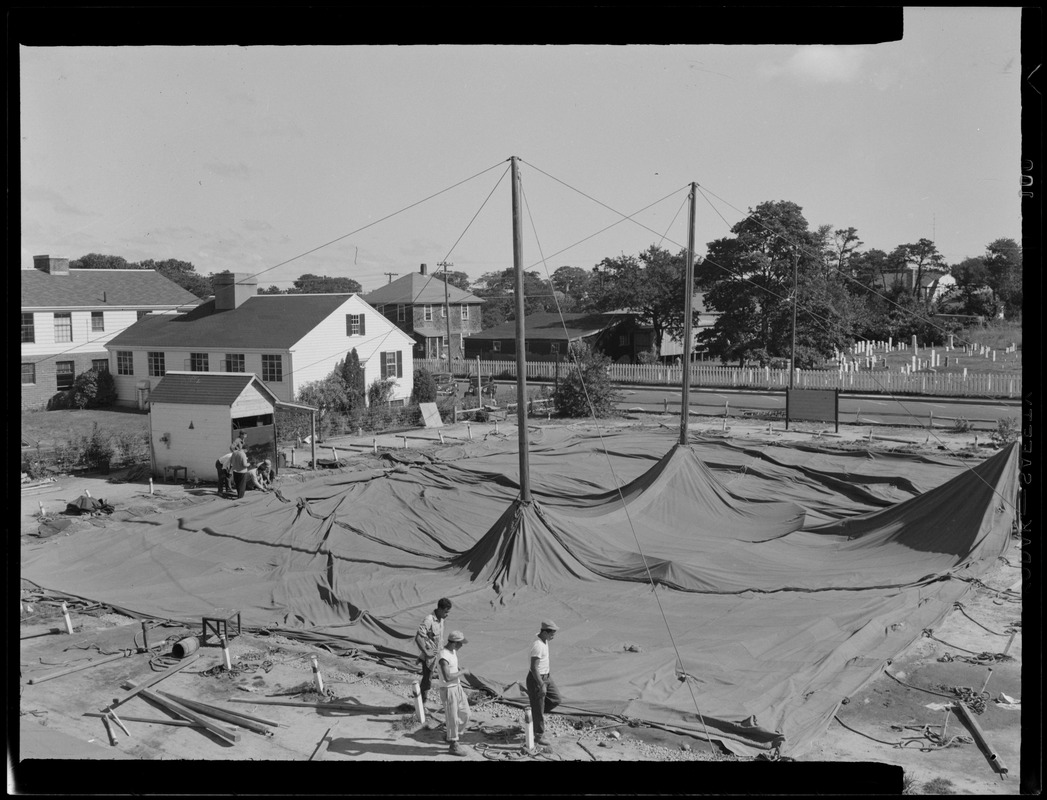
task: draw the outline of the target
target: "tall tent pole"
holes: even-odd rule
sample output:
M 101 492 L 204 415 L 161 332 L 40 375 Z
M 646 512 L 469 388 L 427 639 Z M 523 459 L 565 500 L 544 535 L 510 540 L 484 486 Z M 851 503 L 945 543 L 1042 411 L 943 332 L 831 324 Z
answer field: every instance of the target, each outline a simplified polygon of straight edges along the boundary
M 694 289 L 694 253 L 696 206 L 696 182 L 691 182 L 690 198 L 688 242 L 685 270 L 685 296 L 683 325 L 684 329 L 683 342 L 683 359 L 680 436 L 680 444 L 684 445 L 688 443 L 689 404 L 691 372 L 691 360 L 693 340 L 692 310 Z
M 796 340 L 797 305 L 798 295 L 798 254 L 794 248 L 793 255 L 794 266 L 793 275 L 793 287 L 792 320 L 790 361 L 790 367 L 789 388 L 793 389 L 796 370 L 796 362 L 795 358 Z
M 447 345 L 446 351 L 447 361 L 447 371 L 453 374 L 451 353 L 452 347 L 450 313 L 448 279 L 447 267 L 449 262 L 443 261 L 438 265 L 443 267 L 444 273 L 445 314 Z
M 520 189 L 517 157 L 513 156 L 511 160 L 512 172 L 512 211 L 513 233 L 513 255 L 515 272 L 517 405 L 521 501 L 528 504 L 531 500 L 529 474 L 529 449 L 526 413 L 526 354 L 524 320 L 525 315 L 521 221 Z

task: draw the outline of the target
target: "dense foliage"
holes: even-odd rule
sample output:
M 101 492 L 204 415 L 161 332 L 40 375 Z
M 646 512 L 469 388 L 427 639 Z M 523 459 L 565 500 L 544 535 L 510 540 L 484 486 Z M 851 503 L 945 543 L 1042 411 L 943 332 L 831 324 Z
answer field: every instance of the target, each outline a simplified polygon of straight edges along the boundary
M 554 394 L 554 401 L 558 416 L 571 417 L 587 417 L 603 418 L 617 415 L 616 405 L 621 399 L 620 393 L 615 389 L 608 371 L 610 361 L 606 356 L 594 352 L 585 344 L 572 343 L 570 350 L 570 364 L 565 375 L 561 378 Z

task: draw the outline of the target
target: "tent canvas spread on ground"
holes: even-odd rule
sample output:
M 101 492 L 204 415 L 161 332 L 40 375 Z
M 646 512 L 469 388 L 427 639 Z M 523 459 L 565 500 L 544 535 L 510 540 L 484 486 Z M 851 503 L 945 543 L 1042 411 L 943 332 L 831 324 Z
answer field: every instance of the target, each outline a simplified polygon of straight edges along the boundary
M 541 619 L 555 618 L 562 629 L 553 646 L 553 672 L 565 698 L 563 710 L 621 714 L 713 736 L 735 753 L 750 755 L 778 747 L 782 755 L 798 754 L 826 729 L 841 700 L 875 677 L 887 662 L 939 621 L 1006 548 L 1012 531 L 1018 460 L 1014 444 L 973 468 L 956 459 L 769 446 L 758 450 L 711 438 L 675 446 L 670 431 L 598 433 L 580 426 L 537 434 L 530 455 L 534 503 L 520 505 L 514 444 L 499 436 L 447 448 L 412 464 L 391 460 L 388 470 L 329 473 L 273 493 L 134 519 L 113 528 L 24 547 L 22 575 L 40 586 L 142 615 L 196 623 L 216 607 L 240 609 L 244 625 L 346 649 L 359 648 L 401 666 L 412 665 L 414 627 L 438 596 L 454 599 L 454 621 L 470 638 L 470 666 L 485 687 L 521 699 L 529 647 Z

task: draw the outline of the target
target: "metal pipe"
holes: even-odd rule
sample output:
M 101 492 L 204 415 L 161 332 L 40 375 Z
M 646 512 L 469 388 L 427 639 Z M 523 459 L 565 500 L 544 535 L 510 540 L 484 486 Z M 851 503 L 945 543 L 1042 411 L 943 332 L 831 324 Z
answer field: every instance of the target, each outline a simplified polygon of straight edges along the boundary
M 512 197 L 513 251 L 516 292 L 516 351 L 518 436 L 521 502 L 530 503 L 531 499 L 529 475 L 529 452 L 528 431 L 526 417 L 526 351 L 525 328 L 525 300 L 524 293 L 522 233 L 519 173 L 517 157 L 513 156 L 511 160 L 512 174 Z
M 689 225 L 687 254 L 685 268 L 684 328 L 682 365 L 684 370 L 681 385 L 681 403 L 680 444 L 684 445 L 688 443 L 689 404 L 691 368 L 691 357 L 693 341 L 693 326 L 692 322 L 693 308 L 695 219 L 696 215 L 696 183 L 692 181 L 690 192 Z

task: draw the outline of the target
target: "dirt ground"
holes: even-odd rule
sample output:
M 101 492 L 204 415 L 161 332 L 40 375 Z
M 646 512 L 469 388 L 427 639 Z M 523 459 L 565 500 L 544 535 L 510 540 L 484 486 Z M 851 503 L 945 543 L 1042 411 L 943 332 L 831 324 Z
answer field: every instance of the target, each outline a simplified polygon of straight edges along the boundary
M 472 693 L 473 720 L 464 738 L 465 756 L 450 755 L 443 740 L 442 713 L 431 697 L 425 725 L 416 718 L 411 693 L 414 674 L 385 667 L 360 654 L 345 656 L 278 636 L 244 633 L 230 641 L 231 670 L 225 669 L 220 646 L 201 646 L 191 663 L 157 683 L 154 689 L 263 719 L 257 730 L 225 724 L 239 733 L 232 743 L 202 727 L 162 724 L 176 718 L 140 694 L 117 707 L 128 734 L 113 726 L 114 746 L 97 712 L 125 692 L 123 681 L 144 682 L 181 661 L 156 656 L 181 637 L 201 630 L 160 624 L 147 631 L 151 643 L 167 641 L 167 647 L 141 654 L 143 631 L 140 621 L 83 601 L 51 596 L 23 583 L 21 594 L 19 718 L 21 758 L 247 761 L 386 761 L 657 762 L 672 761 L 745 762 L 700 740 L 667 730 L 603 718 L 552 714 L 552 745 L 526 750 L 523 708 Z M 1021 781 L 1021 574 L 1017 538 L 1009 552 L 932 634 L 919 637 L 887 670 L 842 705 L 826 733 L 797 762 L 842 764 L 895 764 L 904 770 L 904 791 L 911 794 L 1019 794 Z M 66 476 L 47 483 L 23 484 L 20 527 L 22 545 L 47 546 L 48 540 L 115 524 L 121 519 L 215 500 L 214 484 L 149 484 L 147 475 L 128 480 L 126 471 L 109 475 Z M 813 431 L 767 431 L 766 423 L 733 424 L 726 433 L 718 423 L 698 422 L 692 429 L 756 443 L 762 440 L 847 447 L 900 448 L 958 454 L 972 449 L 972 434 L 938 433 L 932 441 L 920 430 L 887 430 L 872 444 L 862 441 L 867 429 L 835 435 Z M 956 697 L 964 692 L 979 711 L 975 722 L 997 758 L 983 754 L 971 729 L 948 706 Z M 115 513 L 87 518 L 64 515 L 66 505 L 87 493 L 112 505 Z M 372 440 L 330 441 L 345 458 L 369 461 Z M 41 682 L 47 674 L 121 652 L 124 657 Z M 438 441 L 435 431 L 411 436 L 411 448 Z M 402 434 L 379 439 L 379 447 L 402 447 Z M 60 604 L 67 599 L 74 634 L 67 633 Z M 311 657 L 316 656 L 324 692 L 316 691 Z M 291 482 L 303 471 L 287 468 L 277 482 Z M 481 436 L 487 426 L 473 424 L 472 436 Z M 309 453 L 299 450 L 295 462 L 304 463 Z

